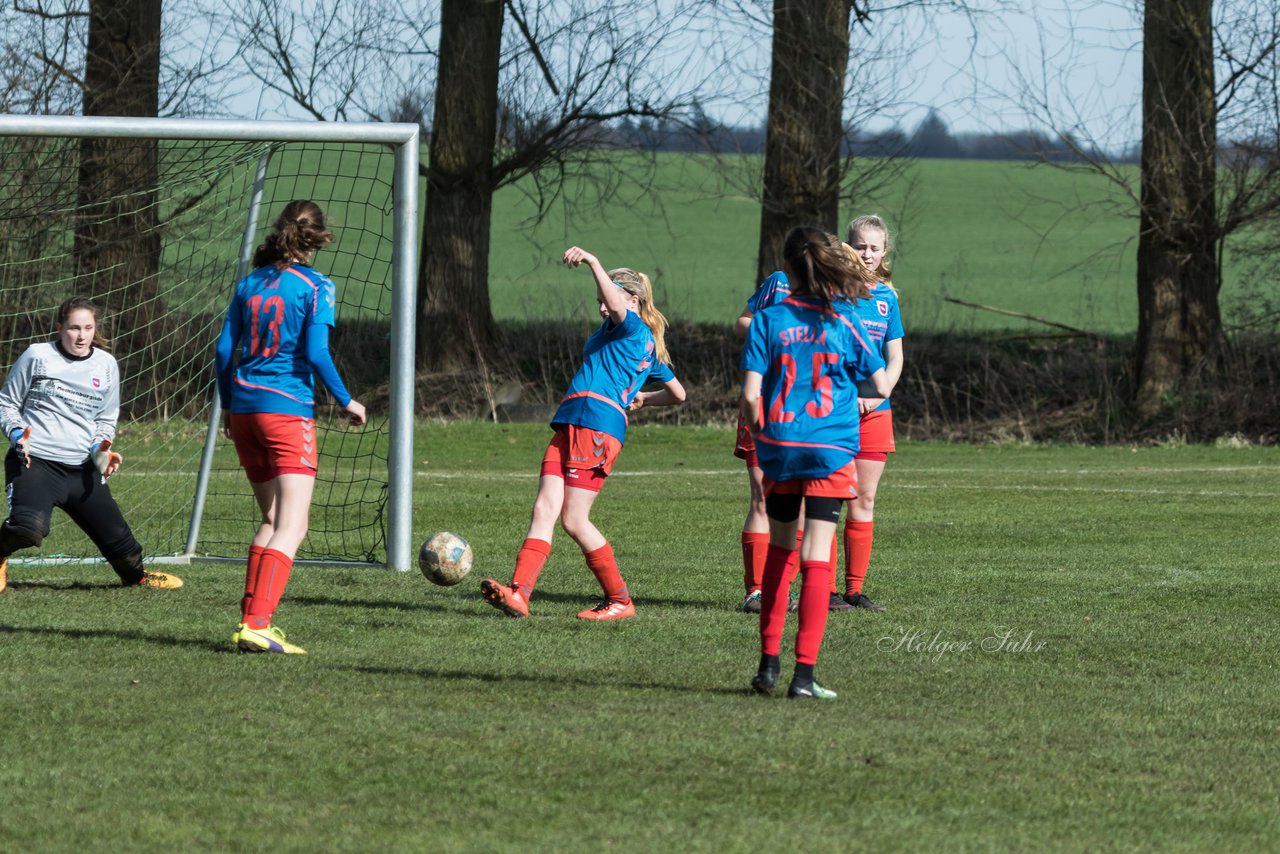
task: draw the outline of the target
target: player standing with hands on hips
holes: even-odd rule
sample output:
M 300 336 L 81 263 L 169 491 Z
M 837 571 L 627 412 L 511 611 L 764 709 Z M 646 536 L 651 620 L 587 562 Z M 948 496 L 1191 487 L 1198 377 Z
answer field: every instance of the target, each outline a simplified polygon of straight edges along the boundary
M 335 323 L 335 287 L 331 280 L 310 266 L 314 253 L 334 239 L 320 207 L 308 199 L 289 202 L 252 258 L 255 269 L 237 284 L 216 348 L 218 387 L 226 425 L 263 517 L 249 549 L 240 624 L 231 639 L 241 651 L 301 654 L 306 650 L 289 642 L 272 620 L 291 573 L 295 553 L 307 533 L 318 458 L 314 416 L 313 375 L 319 378 L 356 427 L 366 423 L 365 407 L 351 396 L 340 378 L 329 351 L 329 334 Z M 240 360 L 232 362 L 238 348 Z
M 16 550 L 39 546 L 50 531 L 53 507 L 60 507 L 90 537 L 125 585 L 175 590 L 184 584 L 177 576 L 143 569 L 142 550 L 110 492 L 106 482 L 120 467 L 123 458 L 112 449 L 120 406 L 120 372 L 115 358 L 104 349 L 97 306 L 87 298 L 73 297 L 61 303 L 56 314 L 57 337 L 52 341 L 30 345 L 13 365 L 0 392 L 0 423 L 12 446 L 4 461 L 9 513 L 0 529 L 0 591 L 7 586 L 7 560 Z
M 586 264 L 592 275 L 603 325 L 584 344 L 583 361 L 550 423 L 555 432 L 543 458 L 537 494 L 528 531 L 517 557 L 511 586 L 486 578 L 480 584 L 484 600 L 510 617 L 527 618 L 529 598 L 550 552 L 556 520 L 581 549 L 587 564 L 602 587 L 604 598 L 595 606 L 576 615 L 583 620 L 616 620 L 632 617 L 636 612 L 608 541 L 590 520 L 590 511 L 623 445 L 629 412 L 648 406 L 680 405 L 685 399 L 685 390 L 672 371 L 665 343 L 666 318 L 654 306 L 648 277 L 627 267 L 606 271 L 595 256 L 576 246 L 565 251 L 562 261 L 571 268 Z M 661 382 L 664 388 L 650 392 L 641 390 L 647 381 Z
M 772 693 L 778 681 L 780 646 L 787 606 L 784 583 L 803 504 L 805 524 L 799 564 L 802 577 L 795 671 L 787 695 L 792 698 L 834 699 L 836 694 L 815 682 L 814 670 L 828 615 L 831 546 L 842 503 L 857 496 L 854 459 L 858 450 L 858 381 L 868 380 L 883 397 L 889 393 L 883 361 L 871 346 L 863 325 L 842 315 L 831 306 L 834 300 L 863 298 L 874 277 L 846 254 L 840 244 L 817 228 L 793 228 L 783 245 L 784 269 L 791 286 L 791 296 L 753 317 L 740 366 L 744 372 L 742 399 L 746 422 L 755 433 L 756 452 L 765 478 L 764 491 L 771 536 L 763 574 L 760 619 L 761 660 L 751 686 L 759 693 Z

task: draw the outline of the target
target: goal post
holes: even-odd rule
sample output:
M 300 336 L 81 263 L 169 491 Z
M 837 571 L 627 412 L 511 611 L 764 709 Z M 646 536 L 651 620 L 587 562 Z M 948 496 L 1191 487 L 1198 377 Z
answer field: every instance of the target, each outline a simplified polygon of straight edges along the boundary
M 105 319 L 117 343 L 128 413 L 120 422 L 126 465 L 112 487 L 150 559 L 188 560 L 196 556 L 242 559 L 257 512 L 242 474 L 231 475 L 235 455 L 219 436 L 220 413 L 211 364 L 217 325 L 266 225 L 291 198 L 312 198 L 327 210 L 338 241 L 322 253 L 316 265 L 333 278 L 340 294 L 335 352 L 339 365 L 388 365 L 379 393 L 387 418 L 364 436 L 337 429 L 336 404 L 324 406 L 331 429 L 321 430 L 322 470 L 335 472 L 323 489 L 318 477 L 311 536 L 299 559 L 380 564 L 404 572 L 413 566 L 412 522 L 415 296 L 417 277 L 419 127 L 413 124 L 0 115 L 0 347 L 6 372 L 27 344 L 50 337 L 52 309 L 66 297 L 83 291 L 110 304 Z M 123 186 L 104 181 L 87 197 L 83 185 L 96 157 L 146 161 L 138 172 L 150 186 Z M 69 546 L 62 531 L 76 527 L 63 518 L 41 550 L 64 560 L 92 557 L 92 546 Z M 128 272 L 139 253 L 154 257 L 152 268 Z M 211 545 L 201 527 L 220 529 L 222 540 Z M 369 348 L 344 357 L 343 344 Z M 127 244 L 136 237 L 147 252 Z M 133 145 L 138 153 L 112 148 Z

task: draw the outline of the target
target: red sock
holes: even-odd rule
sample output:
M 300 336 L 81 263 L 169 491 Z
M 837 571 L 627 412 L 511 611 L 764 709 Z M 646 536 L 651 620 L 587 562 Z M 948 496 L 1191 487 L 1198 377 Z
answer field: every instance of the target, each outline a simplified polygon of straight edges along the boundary
M 744 572 L 743 581 L 746 594 L 761 588 L 764 568 L 768 548 L 769 536 L 768 532 L 750 532 L 744 531 L 741 536 Z
M 246 567 L 245 590 L 242 602 L 241 623 L 245 622 L 252 608 L 253 599 L 259 563 L 265 548 L 256 544 L 249 547 Z
M 513 577 L 512 586 L 527 601 L 533 591 L 540 573 L 551 551 L 551 543 L 535 538 L 526 538 L 517 556 Z
M 607 599 L 618 602 L 626 602 L 630 600 L 629 593 L 618 569 L 611 545 L 607 543 L 603 546 L 590 552 L 583 552 L 588 567 L 598 580 Z
M 760 623 L 761 653 L 778 656 L 788 603 L 787 587 L 787 569 L 796 552 L 770 544 L 767 549 L 767 555 L 762 577 Z
M 260 557 L 255 581 L 250 613 L 246 617 L 245 622 L 250 628 L 261 629 L 269 627 L 290 576 L 293 560 L 284 553 L 276 549 L 266 548 Z
M 862 522 L 847 520 L 844 530 L 845 547 L 848 561 L 846 569 L 845 584 L 847 594 L 860 593 L 867 573 L 872 549 L 874 521 Z
M 830 565 L 822 561 L 805 561 L 801 563 L 802 585 L 799 609 L 799 626 L 796 637 L 796 662 L 802 664 L 815 665 L 825 631 L 829 607 L 828 579 L 833 575 Z
M 789 587 L 797 576 L 800 566 L 800 558 L 803 542 L 803 531 L 798 529 L 797 533 L 795 549 L 790 553 L 787 564 L 784 578 L 786 587 Z
M 830 594 L 838 595 L 839 592 L 836 581 L 836 576 L 839 564 L 838 562 L 839 556 L 839 538 L 833 536 L 831 542 L 830 555 L 828 564 L 830 568 L 829 579 L 829 590 Z

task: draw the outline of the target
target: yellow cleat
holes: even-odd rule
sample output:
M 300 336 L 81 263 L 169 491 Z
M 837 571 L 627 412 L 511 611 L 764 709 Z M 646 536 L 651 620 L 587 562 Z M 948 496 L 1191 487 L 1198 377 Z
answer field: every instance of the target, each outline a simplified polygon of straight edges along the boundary
M 307 654 L 304 649 L 285 640 L 285 633 L 277 627 L 273 626 L 261 629 L 254 629 L 242 624 L 231 638 L 240 651 L 258 653 Z
M 184 586 L 182 579 L 170 573 L 154 571 L 144 571 L 142 579 L 136 585 L 157 589 L 178 589 Z

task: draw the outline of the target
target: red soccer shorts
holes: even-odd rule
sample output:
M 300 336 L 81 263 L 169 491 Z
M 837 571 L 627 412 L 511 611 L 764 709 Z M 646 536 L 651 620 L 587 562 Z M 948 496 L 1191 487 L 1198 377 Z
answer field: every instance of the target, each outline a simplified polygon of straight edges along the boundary
M 852 461 L 825 478 L 813 479 L 798 479 L 776 482 L 765 479 L 764 484 L 765 494 L 799 494 L 805 496 L 837 498 L 843 500 L 850 500 L 857 497 L 857 480 L 855 463 Z
M 861 417 L 860 424 L 860 450 L 864 453 L 885 454 L 892 453 L 896 450 L 892 418 L 892 410 L 876 410 Z M 864 457 L 861 452 L 858 458 L 869 459 L 878 459 L 874 457 Z
M 573 425 L 563 425 L 557 427 L 542 461 L 541 474 L 564 478 L 566 486 L 598 492 L 602 487 L 621 449 L 621 442 L 607 433 Z
M 300 416 L 271 413 L 232 413 L 230 417 L 232 437 L 240 463 L 252 483 L 264 483 L 283 474 L 301 474 L 315 476 L 318 465 L 318 453 L 314 420 Z

